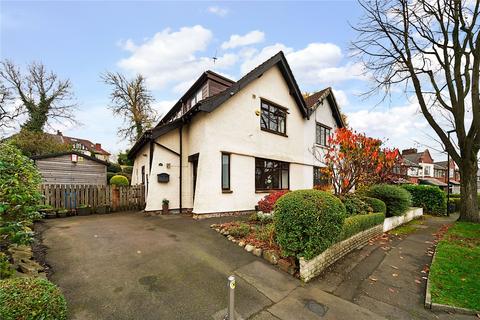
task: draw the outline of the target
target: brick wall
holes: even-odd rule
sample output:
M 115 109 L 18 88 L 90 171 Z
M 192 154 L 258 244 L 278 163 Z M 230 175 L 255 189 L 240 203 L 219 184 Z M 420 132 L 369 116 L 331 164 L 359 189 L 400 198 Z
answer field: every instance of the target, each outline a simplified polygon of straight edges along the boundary
M 372 239 L 383 234 L 383 223 L 370 229 L 361 232 L 347 239 L 333 245 L 319 255 L 312 259 L 307 261 L 300 257 L 300 278 L 305 282 L 307 282 L 320 274 L 329 266 L 350 252 L 368 243 Z

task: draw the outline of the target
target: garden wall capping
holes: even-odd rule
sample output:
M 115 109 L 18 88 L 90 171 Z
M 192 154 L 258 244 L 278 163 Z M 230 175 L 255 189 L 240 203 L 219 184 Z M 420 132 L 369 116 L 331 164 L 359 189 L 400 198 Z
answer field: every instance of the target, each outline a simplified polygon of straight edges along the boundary
M 408 209 L 406 213 L 400 216 L 396 216 L 385 218 L 383 226 L 383 231 L 386 232 L 391 230 L 397 227 L 410 221 L 423 215 L 423 208 L 413 207 L 412 207 Z
M 333 245 L 320 254 L 310 260 L 306 260 L 303 258 L 299 258 L 300 269 L 299 274 L 302 281 L 307 282 L 320 274 L 328 267 L 347 254 L 354 250 L 367 244 L 370 240 L 383 234 L 383 225 L 380 224 L 376 226 L 356 234 L 351 237 Z

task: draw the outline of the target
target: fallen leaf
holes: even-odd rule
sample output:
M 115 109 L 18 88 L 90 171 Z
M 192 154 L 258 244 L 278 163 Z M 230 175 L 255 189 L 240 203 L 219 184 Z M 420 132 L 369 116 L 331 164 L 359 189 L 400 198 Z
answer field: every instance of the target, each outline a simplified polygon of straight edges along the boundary
M 389 290 L 391 293 L 395 293 L 395 290 L 391 288 L 389 288 Z
M 393 265 L 390 265 L 391 267 L 398 270 L 399 268 Z
M 403 256 L 399 256 L 401 257 L 399 258 L 403 260 L 405 258 Z
M 392 276 L 394 277 L 398 277 L 398 274 L 397 273 L 393 273 Z
M 370 277 L 368 278 L 372 281 L 376 281 L 379 279 L 371 277 Z
M 421 281 L 417 279 L 414 281 L 418 284 L 421 284 Z

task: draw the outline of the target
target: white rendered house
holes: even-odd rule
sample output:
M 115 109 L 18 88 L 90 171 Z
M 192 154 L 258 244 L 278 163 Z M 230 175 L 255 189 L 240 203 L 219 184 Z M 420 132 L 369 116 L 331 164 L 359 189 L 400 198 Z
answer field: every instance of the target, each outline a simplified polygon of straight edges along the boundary
M 154 128 L 146 132 L 132 148 L 129 155 L 134 161 L 132 184 L 146 184 L 146 211 L 162 210 L 162 199 L 168 199 L 170 209 L 174 211 L 187 211 L 197 215 L 227 214 L 253 211 L 257 202 L 269 192 L 282 189 L 308 189 L 321 182 L 319 167 L 323 164 L 314 158 L 314 153 L 321 158 L 330 134 L 337 128 L 343 126 L 342 118 L 331 89 L 327 88 L 304 99 L 283 53 L 279 52 L 236 82 L 210 71 L 203 73 L 200 77 Z

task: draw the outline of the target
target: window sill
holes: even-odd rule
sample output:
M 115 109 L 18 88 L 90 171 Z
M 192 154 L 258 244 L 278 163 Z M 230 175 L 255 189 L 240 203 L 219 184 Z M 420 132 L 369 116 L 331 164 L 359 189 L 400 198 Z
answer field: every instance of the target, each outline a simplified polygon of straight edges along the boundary
M 257 194 L 264 193 L 270 193 L 280 191 L 290 191 L 290 189 L 268 189 L 264 190 L 255 190 L 255 193 L 259 193 Z
M 230 194 L 234 192 L 231 190 L 222 190 L 222 193 L 225 194 Z
M 276 131 L 263 128 L 261 128 L 261 132 L 262 131 L 274 134 L 285 137 L 287 137 L 289 136 L 285 133 L 278 132 Z
M 324 145 L 316 143 L 315 142 L 315 147 L 321 148 L 323 149 L 327 149 L 330 147 L 328 145 Z

